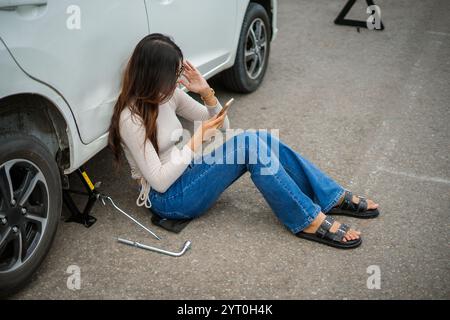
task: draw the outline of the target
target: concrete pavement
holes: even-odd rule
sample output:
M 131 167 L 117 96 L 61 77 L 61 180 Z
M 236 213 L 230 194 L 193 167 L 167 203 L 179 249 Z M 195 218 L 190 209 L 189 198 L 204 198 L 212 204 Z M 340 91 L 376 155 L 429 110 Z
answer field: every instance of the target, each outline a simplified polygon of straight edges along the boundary
M 212 82 L 222 103 L 232 96 L 237 101 L 228 114 L 233 128 L 279 128 L 281 139 L 315 163 L 344 186 L 359 194 L 368 196 L 380 203 L 381 215 L 378 219 L 365 221 L 343 217 L 338 220 L 349 223 L 363 232 L 363 245 L 356 250 L 342 251 L 296 238 L 281 225 L 253 184 L 248 173 L 228 188 L 207 214 L 194 221 L 180 234 L 171 234 L 152 225 L 145 209 L 135 207 L 137 192 L 126 165 L 119 174 L 114 174 L 109 150 L 102 151 L 86 165 L 93 180 L 103 182 L 102 191 L 112 196 L 120 206 L 129 210 L 164 238 L 158 243 L 110 207 L 97 206 L 93 213 L 99 220 L 90 230 L 75 224 L 61 223 L 52 250 L 29 286 L 13 298 L 52 298 L 185 299 L 271 299 L 352 299 L 431 298 L 448 299 L 450 295 L 449 241 L 450 187 L 450 21 L 447 16 L 450 6 L 449 1 L 377 1 L 387 30 L 378 32 L 333 25 L 333 20 L 346 1 L 281 0 L 279 4 L 279 35 L 272 47 L 269 67 L 264 83 L 258 91 L 249 95 L 237 95 L 224 90 L 216 80 Z M 114 239 L 119 236 L 178 251 L 186 239 L 192 240 L 192 249 L 179 259 L 120 245 Z M 71 264 L 81 267 L 81 290 L 73 291 L 66 288 L 67 269 Z M 372 265 L 379 266 L 381 273 L 381 289 L 368 289 L 366 283 L 369 276 L 366 269 Z M 364 10 L 360 15 L 352 11 L 351 18 L 365 18 Z

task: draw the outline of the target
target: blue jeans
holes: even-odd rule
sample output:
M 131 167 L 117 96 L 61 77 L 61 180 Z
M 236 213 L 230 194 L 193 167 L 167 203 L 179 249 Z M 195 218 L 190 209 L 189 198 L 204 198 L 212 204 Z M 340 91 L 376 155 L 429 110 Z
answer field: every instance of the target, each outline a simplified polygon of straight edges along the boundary
M 178 179 L 162 194 L 152 189 L 148 195 L 152 205 L 150 210 L 164 218 L 171 219 L 184 219 L 198 217 L 207 211 L 216 201 L 224 190 L 245 173 L 249 171 L 253 182 L 278 218 L 291 232 L 296 233 L 307 227 L 316 217 L 320 211 L 326 213 L 336 204 L 346 190 L 324 173 L 317 167 L 288 146 L 264 129 L 257 131 L 245 131 L 230 138 L 209 154 L 197 155 Z

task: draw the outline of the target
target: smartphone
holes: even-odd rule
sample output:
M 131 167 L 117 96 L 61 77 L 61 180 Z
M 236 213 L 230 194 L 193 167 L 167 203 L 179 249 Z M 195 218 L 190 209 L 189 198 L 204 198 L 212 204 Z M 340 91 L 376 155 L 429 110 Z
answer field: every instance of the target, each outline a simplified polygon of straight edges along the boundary
M 227 112 L 228 108 L 233 104 L 234 100 L 234 98 L 231 98 L 225 105 L 219 113 L 218 113 L 217 117 L 220 117 L 223 113 Z

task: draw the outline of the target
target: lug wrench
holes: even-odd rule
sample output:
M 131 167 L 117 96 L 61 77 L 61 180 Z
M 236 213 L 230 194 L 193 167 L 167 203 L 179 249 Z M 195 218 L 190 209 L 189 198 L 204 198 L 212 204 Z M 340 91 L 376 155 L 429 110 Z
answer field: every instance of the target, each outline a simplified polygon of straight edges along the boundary
M 171 256 L 177 257 L 181 256 L 189 249 L 191 245 L 191 241 L 186 241 L 181 251 L 179 252 L 173 252 L 142 244 L 138 242 L 125 239 L 121 238 L 117 238 L 118 242 L 128 245 L 143 249 L 160 253 Z
M 149 233 L 157 239 L 160 240 L 162 239 L 159 237 L 148 228 L 146 227 L 134 218 L 122 210 L 117 206 L 116 205 L 111 198 L 111 197 L 103 195 L 100 195 L 101 200 L 103 205 L 106 205 L 105 200 L 105 199 L 109 200 L 116 210 L 117 210 L 123 214 L 138 225 Z
M 149 246 L 133 241 L 121 238 L 118 238 L 118 242 L 139 248 L 160 253 L 171 256 L 178 257 L 182 255 L 189 249 L 191 245 L 191 241 L 186 241 L 181 251 L 179 252 L 173 252 L 154 247 Z M 148 228 L 144 226 L 144 225 L 127 213 L 119 208 L 114 202 L 111 197 L 104 195 L 97 195 L 101 200 L 103 205 L 106 205 L 105 199 L 110 201 L 115 209 L 123 214 L 134 222 L 153 236 L 157 239 L 162 240 Z

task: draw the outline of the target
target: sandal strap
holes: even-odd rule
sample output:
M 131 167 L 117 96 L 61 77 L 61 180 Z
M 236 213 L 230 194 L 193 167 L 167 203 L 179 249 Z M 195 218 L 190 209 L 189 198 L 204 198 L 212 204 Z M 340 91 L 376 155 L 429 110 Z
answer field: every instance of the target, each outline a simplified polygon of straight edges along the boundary
M 353 195 L 351 191 L 346 190 L 344 196 L 344 198 L 339 208 L 345 210 L 352 210 L 354 207 L 353 200 L 352 202 L 353 196 Z
M 362 196 L 357 196 L 359 199 L 359 201 L 356 205 L 353 201 L 353 193 L 350 191 L 346 190 L 345 193 L 344 198 L 339 208 L 344 210 L 348 210 L 357 213 L 359 213 L 367 211 L 368 205 L 366 198 Z
M 335 233 L 328 232 L 327 237 L 333 241 L 342 242 L 343 239 L 346 233 L 346 231 L 345 231 L 340 228 L 338 228 Z
M 367 202 L 365 198 L 361 198 L 361 196 L 357 207 L 357 211 L 358 213 L 363 212 L 367 210 L 368 206 Z
M 347 224 L 342 223 L 339 228 L 335 232 L 331 232 L 329 231 L 331 227 L 334 223 L 335 219 L 330 216 L 326 216 L 326 217 L 322 223 L 319 227 L 316 232 L 319 236 L 323 238 L 327 238 L 334 241 L 341 242 L 342 242 L 343 239 L 347 232 L 350 228 Z
M 340 227 L 339 227 L 335 233 L 328 232 L 328 233 L 327 237 L 332 240 L 335 241 L 342 242 L 342 241 L 345 236 L 347 232 L 350 228 L 347 224 L 341 223 Z
M 343 242 L 342 241 L 350 227 L 347 224 L 341 223 L 339 227 L 336 231 L 337 232 L 331 232 L 329 231 L 331 227 L 334 223 L 335 219 L 330 216 L 327 216 L 319 227 L 316 232 L 321 238 L 327 238 L 333 241 L 339 242 Z
M 339 228 L 341 230 L 345 233 L 347 233 L 347 232 L 350 228 L 350 226 L 346 224 L 342 223 Z
M 335 221 L 333 217 L 329 216 L 326 216 L 326 217 L 323 221 L 319 227 L 316 232 L 320 237 L 325 238 L 329 232 L 329 230 Z

